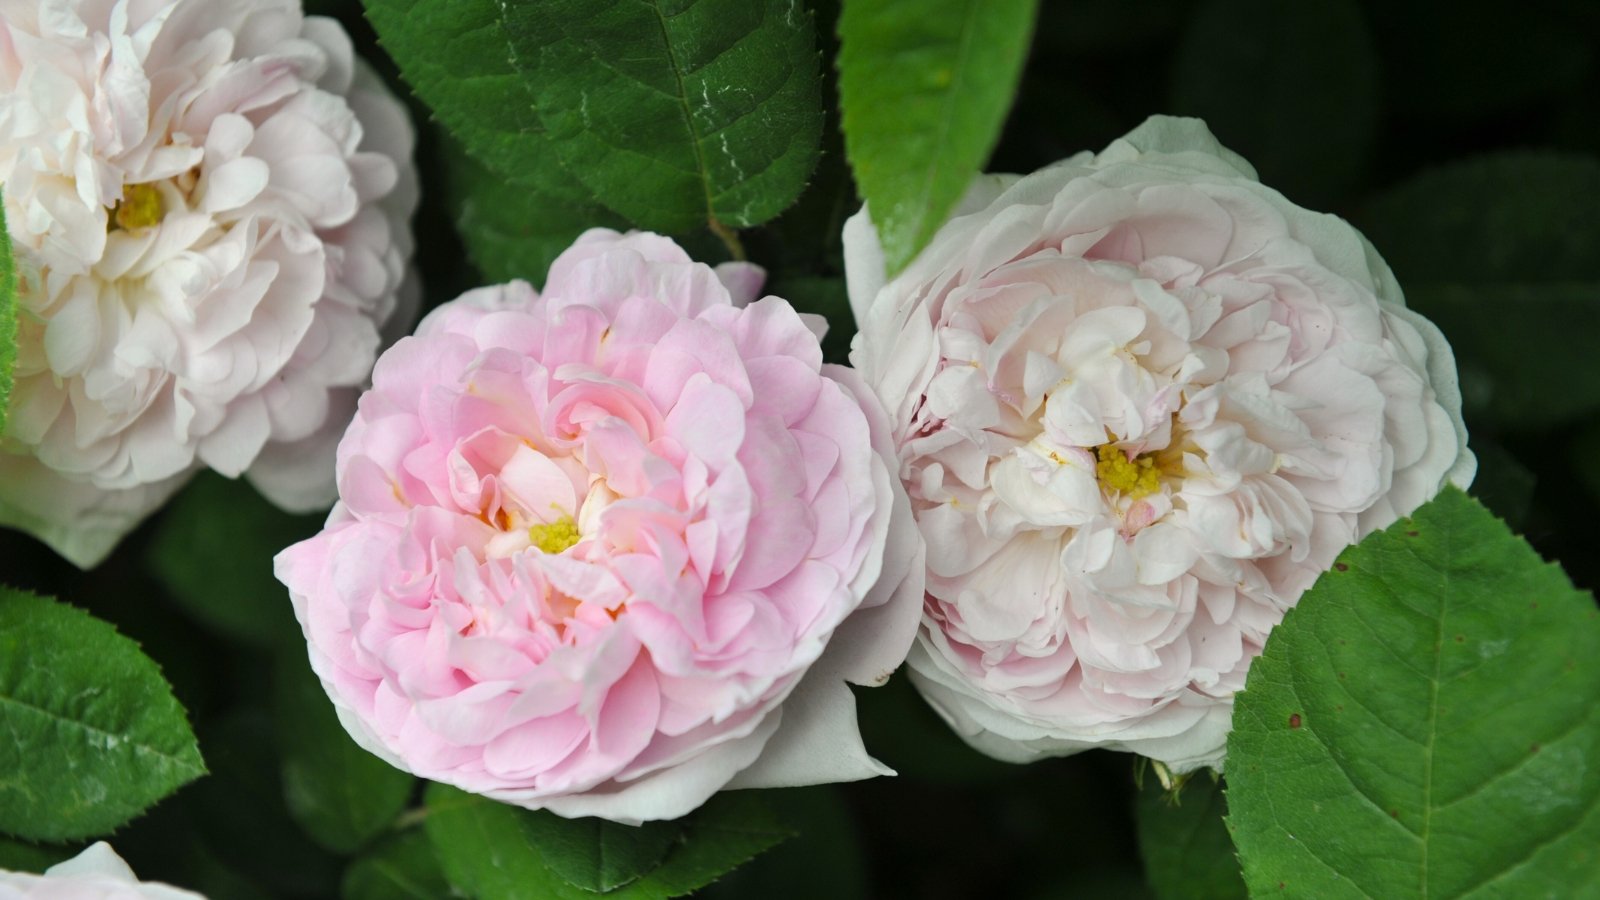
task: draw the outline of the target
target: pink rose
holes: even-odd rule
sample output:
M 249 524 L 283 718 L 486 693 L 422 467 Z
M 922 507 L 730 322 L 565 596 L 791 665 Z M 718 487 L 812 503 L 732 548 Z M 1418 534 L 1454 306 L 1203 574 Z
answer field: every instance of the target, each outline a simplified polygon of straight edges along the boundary
M 888 771 L 863 751 L 846 682 L 880 684 L 903 659 L 915 632 L 921 589 L 920 545 L 884 456 L 889 450 L 883 414 L 848 369 L 823 365 L 814 321 L 773 296 L 745 305 L 763 278 L 754 266 L 704 267 L 662 236 L 592 230 L 553 263 L 543 295 L 522 282 L 472 291 L 437 310 L 382 358 L 338 453 L 339 502 L 322 534 L 285 550 L 275 562 L 309 642 L 311 659 L 350 733 L 367 749 L 421 776 L 522 806 L 631 822 L 682 816 L 721 788 L 788 785 L 857 779 Z
M 1408 309 L 1389 269 L 1362 236 L 1340 219 L 1303 210 L 1258 182 L 1248 163 L 1221 147 L 1199 121 L 1156 117 L 1096 156 L 1085 153 L 1028 176 L 980 177 L 958 213 L 905 271 L 885 283 L 881 250 L 865 212 L 845 226 L 851 300 L 862 327 L 851 357 L 885 404 L 929 562 L 923 628 L 909 662 L 920 691 L 966 740 L 991 756 L 1018 761 L 1101 746 L 1144 753 L 1181 771 L 1221 763 L 1235 693 L 1274 625 L 1345 547 L 1416 508 L 1448 481 L 1466 486 L 1476 466 L 1465 442 L 1453 356 L 1436 328 Z
M 0 23 L 0 172 L 9 232 L 21 275 L 18 353 L 7 427 L 0 439 L 0 523 L 29 531 L 79 566 L 91 566 L 202 467 L 249 479 L 274 503 L 297 512 L 325 508 L 333 499 L 333 450 L 377 355 L 385 325 L 408 327 L 418 288 L 406 275 L 417 186 L 410 159 L 413 134 L 403 106 L 353 54 L 350 38 L 334 19 L 302 16 L 299 0 L 153 0 L 141 3 L 24 0 L 6 4 Z

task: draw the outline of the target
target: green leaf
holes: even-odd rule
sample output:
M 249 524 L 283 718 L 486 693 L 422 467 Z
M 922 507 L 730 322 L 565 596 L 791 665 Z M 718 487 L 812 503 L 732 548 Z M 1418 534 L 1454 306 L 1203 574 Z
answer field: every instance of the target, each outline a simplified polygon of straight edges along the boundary
M 581 863 L 574 848 L 585 834 L 592 840 L 597 833 L 589 820 L 565 820 L 548 813 L 525 810 L 439 784 L 430 784 L 426 793 L 427 815 L 425 827 L 449 882 L 460 892 L 482 900 L 574 900 L 594 896 L 596 892 L 571 883 L 562 875 L 578 872 L 595 884 L 609 880 L 597 875 L 608 867 Z M 718 794 L 698 811 L 681 821 L 655 826 L 673 832 L 675 841 L 658 867 L 604 894 L 618 900 L 663 900 L 696 890 L 791 835 L 749 791 Z M 637 861 L 654 854 L 632 850 L 627 858 Z M 559 839 L 552 836 L 560 829 L 570 829 L 570 835 Z M 587 850 L 583 855 L 598 859 L 599 850 Z
M 4 432 L 8 416 L 9 398 L 13 384 L 13 368 L 16 360 L 18 333 L 17 304 L 18 274 L 15 267 L 4 211 L 3 192 L 0 192 L 0 433 Z
M 171 598 L 202 623 L 223 635 L 260 647 L 271 647 L 283 635 L 298 633 L 286 591 L 273 575 L 273 558 L 280 549 L 318 532 L 323 516 L 295 516 L 276 509 L 248 484 L 204 471 L 187 486 L 158 521 L 147 559 L 152 574 L 163 584 Z
M 48 868 L 75 855 L 75 851 L 66 847 L 54 846 L 38 846 L 0 836 L 0 870 L 17 872 L 42 873 Z
M 548 870 L 569 884 L 593 892 L 609 892 L 634 881 L 660 863 L 683 831 L 677 822 L 653 822 L 634 827 L 594 818 L 568 820 L 549 814 L 532 814 L 522 818 L 539 849 Z
M 818 64 L 811 13 L 794 0 L 547 0 L 530 6 L 529 22 L 508 22 L 507 31 L 522 60 L 536 37 L 556 36 L 539 49 L 537 110 L 563 164 L 602 203 L 642 227 L 663 232 L 749 227 L 770 220 L 798 198 L 817 164 L 823 119 Z
M 423 831 L 413 828 L 395 835 L 356 859 L 346 870 L 341 887 L 341 897 L 345 900 L 439 900 L 452 894 L 431 844 Z
M 846 149 L 861 195 L 871 209 L 891 276 L 907 265 L 937 232 L 993 150 L 1015 95 L 1029 45 L 1038 0 L 846 0 L 839 26 L 842 44 L 838 62 Z
M 1600 158 L 1573 154 L 1515 151 L 1489 154 L 1429 170 L 1376 197 L 1362 212 L 1359 223 L 1392 268 L 1409 295 L 1415 284 L 1494 285 L 1522 283 L 1600 282 L 1600 209 Z
M 275 686 L 275 710 L 286 806 L 291 817 L 321 846 L 341 855 L 355 851 L 389 826 L 406 807 L 415 779 L 358 746 L 344 730 L 328 697 L 301 650 L 291 649 L 279 654 Z
M 1347 551 L 1273 632 L 1236 703 L 1227 767 L 1230 823 L 1251 892 L 1326 897 L 1582 896 L 1600 889 L 1600 698 L 1600 614 L 1593 600 L 1472 499 L 1451 487 L 1415 514 Z
M 105 834 L 207 771 L 184 713 L 156 664 L 112 626 L 70 606 L 20 591 L 0 588 L 0 736 L 0 826 L 0 831 L 35 841 L 72 840 Z
M 1394 269 L 1412 307 L 1438 324 L 1455 349 L 1468 419 L 1483 418 L 1515 428 L 1546 428 L 1600 411 L 1600 370 L 1573 362 L 1587 358 L 1600 334 L 1600 219 L 1600 159 L 1581 156 L 1518 152 L 1487 155 L 1427 172 L 1382 195 L 1367 207 L 1361 219 L 1364 229 Z
M 794 831 L 776 816 L 757 791 L 726 791 L 713 796 L 707 803 L 685 820 L 687 828 L 681 845 L 669 854 L 661 866 L 615 895 L 633 900 L 661 900 L 684 895 L 703 887 L 793 835 Z
M 1224 823 L 1226 804 L 1220 782 L 1203 772 L 1187 780 L 1179 790 L 1169 792 L 1152 778 L 1148 779 L 1138 798 L 1138 839 L 1149 882 L 1160 900 L 1233 900 L 1247 896 L 1234 848 Z
M 545 34 L 525 24 L 534 4 L 510 4 L 493 0 L 365 0 L 366 15 L 407 82 L 466 150 L 500 178 L 570 203 L 589 201 L 591 195 L 561 165 L 536 112 L 538 82 L 531 68 L 536 64 Z
M 1378 62 L 1361 10 L 1353 0 L 1289 4 L 1274 0 L 1211 0 L 1196 10 L 1178 49 L 1172 69 L 1173 111 L 1203 118 L 1221 141 L 1257 166 L 1263 182 L 1308 205 L 1319 206 L 1337 199 L 1360 181 L 1378 126 Z
M 550 263 L 584 231 L 592 227 L 627 228 L 627 222 L 598 204 L 566 201 L 532 188 L 509 184 L 464 153 L 458 151 L 447 153 L 447 177 L 460 235 L 474 264 L 487 281 L 497 283 L 519 278 L 542 285 Z
M 873 896 L 868 879 L 867 843 L 839 785 L 819 785 L 810 787 L 763 791 L 761 797 L 772 809 L 775 818 L 799 833 L 795 837 L 731 872 L 706 889 L 705 899 L 733 898 L 825 897 L 829 900 L 866 900 Z

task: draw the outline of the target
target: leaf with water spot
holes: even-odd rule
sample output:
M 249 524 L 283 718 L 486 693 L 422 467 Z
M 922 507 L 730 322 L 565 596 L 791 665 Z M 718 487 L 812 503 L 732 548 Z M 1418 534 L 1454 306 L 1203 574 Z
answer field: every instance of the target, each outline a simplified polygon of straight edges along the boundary
M 1237 699 L 1227 761 L 1229 822 L 1252 895 L 1385 898 L 1587 896 L 1600 892 L 1600 615 L 1595 602 L 1478 503 L 1452 487 L 1408 518 L 1345 552 L 1272 633 Z
M 156 664 L 112 626 L 66 604 L 21 591 L 0 588 L 0 831 L 35 841 L 75 840 L 109 833 L 183 785 L 204 774 L 206 769 L 184 713 Z

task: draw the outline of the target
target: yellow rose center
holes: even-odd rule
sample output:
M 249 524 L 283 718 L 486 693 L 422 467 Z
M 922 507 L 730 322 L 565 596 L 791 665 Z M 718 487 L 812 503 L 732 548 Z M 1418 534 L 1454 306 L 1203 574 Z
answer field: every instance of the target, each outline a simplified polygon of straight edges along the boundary
M 1095 448 L 1097 460 L 1096 475 L 1103 488 L 1108 491 L 1124 494 L 1134 499 L 1139 499 L 1158 492 L 1160 488 L 1161 471 L 1150 454 L 1141 455 L 1130 459 L 1125 451 L 1112 444 L 1104 444 Z
M 164 216 L 163 202 L 159 191 L 154 184 L 130 184 L 125 186 L 122 199 L 115 208 L 112 215 L 115 225 L 121 229 L 130 231 L 145 228 L 158 224 Z
M 581 535 L 575 520 L 570 516 L 564 515 L 556 521 L 548 524 L 538 524 L 528 528 L 531 545 L 548 554 L 558 554 L 568 549 L 580 541 Z

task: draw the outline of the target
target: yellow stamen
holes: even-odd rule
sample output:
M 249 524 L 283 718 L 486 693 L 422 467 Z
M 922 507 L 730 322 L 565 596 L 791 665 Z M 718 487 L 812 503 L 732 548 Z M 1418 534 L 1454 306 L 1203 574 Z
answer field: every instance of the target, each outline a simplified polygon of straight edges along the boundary
M 532 545 L 547 554 L 558 554 L 568 549 L 580 541 L 581 537 L 577 524 L 571 516 L 564 515 L 555 522 L 548 524 L 538 524 L 530 527 L 529 534 Z
M 164 215 L 162 199 L 159 191 L 154 184 L 130 184 L 125 186 L 122 199 L 114 209 L 113 218 L 118 228 L 131 231 L 159 224 Z
M 1154 460 L 1145 455 L 1130 460 L 1126 452 L 1112 444 L 1104 444 L 1096 448 L 1097 463 L 1096 470 L 1097 478 L 1105 489 L 1125 494 L 1134 499 L 1139 499 L 1160 491 L 1160 472 Z

